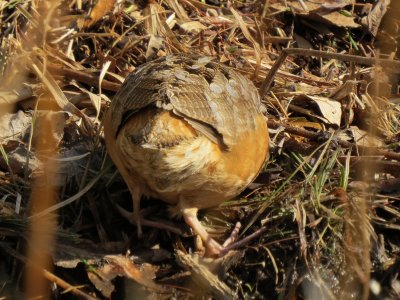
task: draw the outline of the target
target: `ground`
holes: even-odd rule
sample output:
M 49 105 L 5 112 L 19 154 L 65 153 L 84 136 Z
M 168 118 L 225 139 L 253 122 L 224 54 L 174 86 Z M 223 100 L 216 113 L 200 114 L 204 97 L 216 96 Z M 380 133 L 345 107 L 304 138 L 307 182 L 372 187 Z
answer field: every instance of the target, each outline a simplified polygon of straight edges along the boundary
M 398 75 L 400 68 L 398 48 L 399 6 L 398 1 L 273 1 L 131 1 L 125 0 L 71 1 L 4 1 L 0 2 L 0 152 L 0 252 L 1 299 L 18 299 L 22 297 L 126 299 L 135 298 L 256 299 L 400 299 L 400 168 Z M 223 241 L 239 221 L 242 225 L 239 239 L 257 235 L 221 259 L 212 261 L 196 253 L 196 239 L 182 220 L 171 218 L 166 204 L 156 199 L 142 201 L 143 212 L 152 219 L 172 223 L 184 232 L 180 235 L 152 228 L 144 228 L 143 237 L 138 238 L 135 228 L 118 213 L 115 204 L 131 210 L 130 193 L 108 156 L 104 143 L 101 123 L 104 112 L 126 76 L 147 61 L 173 53 L 196 53 L 210 56 L 248 76 L 256 84 L 266 108 L 271 144 L 271 156 L 257 179 L 238 197 L 200 215 L 201 220 L 219 241 Z

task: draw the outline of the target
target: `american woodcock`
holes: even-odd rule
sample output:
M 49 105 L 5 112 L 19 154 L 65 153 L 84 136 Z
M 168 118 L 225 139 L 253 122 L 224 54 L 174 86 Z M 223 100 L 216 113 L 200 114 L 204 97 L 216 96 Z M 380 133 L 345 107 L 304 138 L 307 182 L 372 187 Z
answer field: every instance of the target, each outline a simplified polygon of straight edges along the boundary
M 104 125 L 106 146 L 111 157 L 128 186 L 133 198 L 133 212 L 130 220 L 137 224 L 140 233 L 142 225 L 150 225 L 155 222 L 140 217 L 140 201 L 143 196 L 158 198 L 175 207 L 175 211 L 183 216 L 184 220 L 205 243 L 208 256 L 218 255 L 223 247 L 211 237 L 199 221 L 197 215 L 198 210 L 216 206 L 238 195 L 257 175 L 268 157 L 269 141 L 266 119 L 263 114 L 264 109 L 256 88 L 250 80 L 228 67 L 213 61 L 210 57 L 176 55 L 161 58 L 145 64 L 135 73 L 128 76 L 121 88 L 115 96 L 105 116 Z

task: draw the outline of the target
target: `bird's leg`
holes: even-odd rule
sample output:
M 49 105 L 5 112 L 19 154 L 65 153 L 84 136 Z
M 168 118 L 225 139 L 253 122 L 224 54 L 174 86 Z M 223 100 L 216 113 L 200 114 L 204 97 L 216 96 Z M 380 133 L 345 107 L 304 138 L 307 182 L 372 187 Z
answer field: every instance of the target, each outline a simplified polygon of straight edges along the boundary
M 132 192 L 131 191 L 133 203 L 132 222 L 133 220 L 136 224 L 137 228 L 137 233 L 139 238 L 141 238 L 143 234 L 141 224 L 140 206 L 141 196 L 142 196 L 141 192 L 139 188 L 134 188 Z
M 141 193 L 140 189 L 136 187 L 132 188 L 129 188 L 132 196 L 133 206 L 133 211 L 131 212 L 128 211 L 123 208 L 117 204 L 115 204 L 116 207 L 120 214 L 125 218 L 131 223 L 137 227 L 137 233 L 139 238 L 141 238 L 143 233 L 142 230 L 142 218 L 140 212 L 140 202 L 142 194 Z
M 165 224 L 161 222 L 153 221 L 145 219 L 143 217 L 141 214 L 140 203 L 142 195 L 141 190 L 136 187 L 132 188 L 129 188 L 132 196 L 133 206 L 133 212 L 128 211 L 116 204 L 115 205 L 120 214 L 132 224 L 137 226 L 137 233 L 139 238 L 143 236 L 142 226 L 157 228 L 165 230 L 181 235 L 182 233 L 180 229 L 171 225 Z
M 219 256 L 223 248 L 220 244 L 213 239 L 211 237 L 207 232 L 198 219 L 197 216 L 198 208 L 182 208 L 181 210 L 183 217 L 185 221 L 202 240 L 205 244 L 206 248 L 206 256 Z
M 126 219 L 132 224 L 136 226 L 138 225 L 138 223 L 142 226 L 157 228 L 162 230 L 166 230 L 174 233 L 178 235 L 182 235 L 182 231 L 178 228 L 172 225 L 166 224 L 160 221 L 154 221 L 143 218 L 140 211 L 139 212 L 139 216 L 136 216 L 134 212 L 130 212 L 123 208 L 117 204 L 114 204 L 121 215 Z M 139 222 L 137 222 L 137 218 L 139 218 Z M 139 233 L 139 229 L 138 231 L 138 235 L 140 238 Z

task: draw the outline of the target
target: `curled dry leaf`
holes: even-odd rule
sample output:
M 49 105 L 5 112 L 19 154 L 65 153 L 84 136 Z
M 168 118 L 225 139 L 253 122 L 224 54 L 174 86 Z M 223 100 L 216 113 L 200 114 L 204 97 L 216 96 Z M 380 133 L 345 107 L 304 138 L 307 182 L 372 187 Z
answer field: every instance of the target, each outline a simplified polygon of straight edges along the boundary
M 157 292 L 164 292 L 166 288 L 154 282 L 155 273 L 158 269 L 154 266 L 143 262 L 139 267 L 128 257 L 120 255 L 109 255 L 104 258 L 108 262 L 94 272 L 88 273 L 90 279 L 103 294 L 104 296 L 109 297 L 114 288 L 111 280 L 118 276 L 126 277 L 135 281 L 145 287 Z
M 320 112 L 316 111 L 316 112 L 320 119 L 324 121 L 325 123 L 333 125 L 340 126 L 340 123 L 342 114 L 341 103 L 326 97 L 304 95 L 300 95 L 293 100 L 293 103 L 301 107 L 317 107 Z
M 368 14 L 368 15 L 362 18 L 361 20 L 361 24 L 366 27 L 371 34 L 375 36 L 377 34 L 381 21 L 387 10 L 387 8 L 391 1 L 389 0 L 380 0 L 376 2 L 374 6 Z

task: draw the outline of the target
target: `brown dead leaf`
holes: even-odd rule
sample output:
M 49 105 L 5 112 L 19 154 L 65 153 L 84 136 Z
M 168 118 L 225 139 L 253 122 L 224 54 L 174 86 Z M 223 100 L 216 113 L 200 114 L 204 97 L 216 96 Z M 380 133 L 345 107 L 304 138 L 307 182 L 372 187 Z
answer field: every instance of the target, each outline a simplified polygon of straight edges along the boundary
M 102 18 L 102 17 L 113 9 L 116 2 L 116 0 L 97 0 L 95 4 L 91 10 L 90 9 L 89 16 L 88 16 L 78 22 L 78 26 L 82 28 L 88 28 L 94 24 Z
M 342 8 L 346 7 L 345 6 L 353 4 L 356 0 L 328 0 L 330 1 L 322 0 L 305 0 L 301 1 L 297 0 L 293 0 L 281 1 L 278 0 L 270 6 L 279 10 L 283 10 L 289 7 L 297 13 L 316 12 L 320 11 L 327 12 Z
M 17 146 L 17 147 L 7 151 L 6 156 L 0 155 L 0 169 L 8 171 L 12 171 L 15 174 L 30 174 L 42 170 L 43 166 L 41 162 L 33 152 L 28 151 L 25 145 L 21 144 Z
M 162 293 L 166 291 L 166 288 L 154 282 L 155 275 L 158 268 L 148 263 L 135 263 L 134 258 L 116 254 L 105 254 L 108 253 L 120 253 L 123 247 L 123 243 L 109 243 L 101 245 L 94 244 L 86 240 L 79 240 L 79 245 L 68 242 L 59 242 L 53 257 L 55 263 L 58 267 L 67 268 L 76 268 L 79 263 L 84 263 L 87 267 L 88 278 L 103 295 L 108 298 L 110 297 L 115 288 L 113 281 L 118 276 L 133 280 L 142 286 L 147 288 L 155 292 Z
M 14 114 L 5 114 L 0 120 L 0 142 L 5 149 L 5 155 L 0 156 L 0 168 L 18 174 L 30 173 L 40 171 L 43 167 L 39 157 L 35 153 L 27 149 L 30 141 L 34 147 L 38 142 L 46 144 L 50 142 L 55 145 L 59 145 L 64 135 L 64 130 L 66 126 L 66 122 L 69 117 L 65 112 L 37 111 L 36 116 L 33 121 L 32 115 L 23 113 L 21 110 Z M 44 128 L 49 126 L 50 123 L 51 129 L 51 135 L 44 140 L 42 132 Z M 46 120 L 46 125 L 43 124 L 43 120 Z M 35 118 L 40 115 L 42 118 Z M 31 124 L 35 124 L 34 128 Z
M 179 2 L 183 2 L 182 1 L 174 0 L 164 0 L 168 5 L 175 13 L 179 19 L 184 20 L 190 20 L 190 18 L 184 8 Z
M 320 119 L 326 123 L 338 126 L 340 126 L 341 119 L 342 113 L 341 103 L 326 97 L 316 96 L 303 95 L 299 95 L 292 101 L 296 105 L 305 108 L 309 108 L 314 113 L 311 115 Z M 317 107 L 317 110 L 313 109 L 313 108 Z M 316 113 L 318 115 L 313 115 Z
M 197 21 L 188 21 L 190 22 L 186 22 L 179 25 L 182 29 L 184 31 L 188 33 L 198 33 L 208 28 L 201 23 Z
M 367 16 L 366 16 L 361 19 L 361 24 L 367 28 L 372 35 L 376 36 L 377 33 L 381 22 L 383 17 L 384 16 L 391 1 L 389 0 L 379 0 L 374 6 Z
M 117 276 L 121 276 L 129 278 L 137 282 L 145 287 L 149 288 L 157 292 L 164 292 L 166 288 L 154 282 L 155 275 L 157 268 L 150 264 L 146 263 L 142 263 L 139 268 L 130 258 L 120 255 L 109 255 L 104 258 L 109 262 L 105 266 L 109 265 L 110 267 L 104 268 L 104 266 L 98 270 L 102 276 L 107 275 L 108 279 L 111 274 L 107 274 L 106 271 L 113 273 L 114 277 Z
M 88 276 L 89 280 L 93 283 L 97 290 L 101 292 L 104 297 L 110 298 L 113 291 L 114 291 L 115 287 L 112 281 L 118 274 L 115 273 L 115 268 L 111 265 L 107 264 L 96 270 L 96 272 L 88 272 Z
M 322 6 L 323 8 L 332 9 L 338 9 L 343 8 L 348 5 L 351 5 L 355 3 L 355 0 L 330 0 L 328 1 L 323 1 Z
M 10 140 L 14 140 L 21 141 L 26 132 L 31 125 L 32 121 L 32 116 L 23 112 L 20 109 L 17 113 L 13 114 L 5 114 L 0 117 L 0 143 L 5 143 Z
M 315 20 L 317 21 L 321 21 L 330 25 L 334 25 L 339 27 L 352 28 L 358 28 L 361 26 L 355 22 L 353 16 L 348 16 L 336 11 L 334 11 L 326 14 L 315 14 Z
M 339 9 L 355 1 L 333 1 L 321 1 L 323 0 L 309 1 L 305 0 L 303 1 L 293 0 L 289 0 L 284 2 L 280 0 L 270 6 L 279 11 L 283 11 L 288 7 L 294 12 L 299 15 L 305 16 L 309 19 L 331 25 L 334 25 L 339 27 L 356 28 L 361 26 L 355 22 L 353 16 L 347 16 L 335 10 L 335 9 Z

